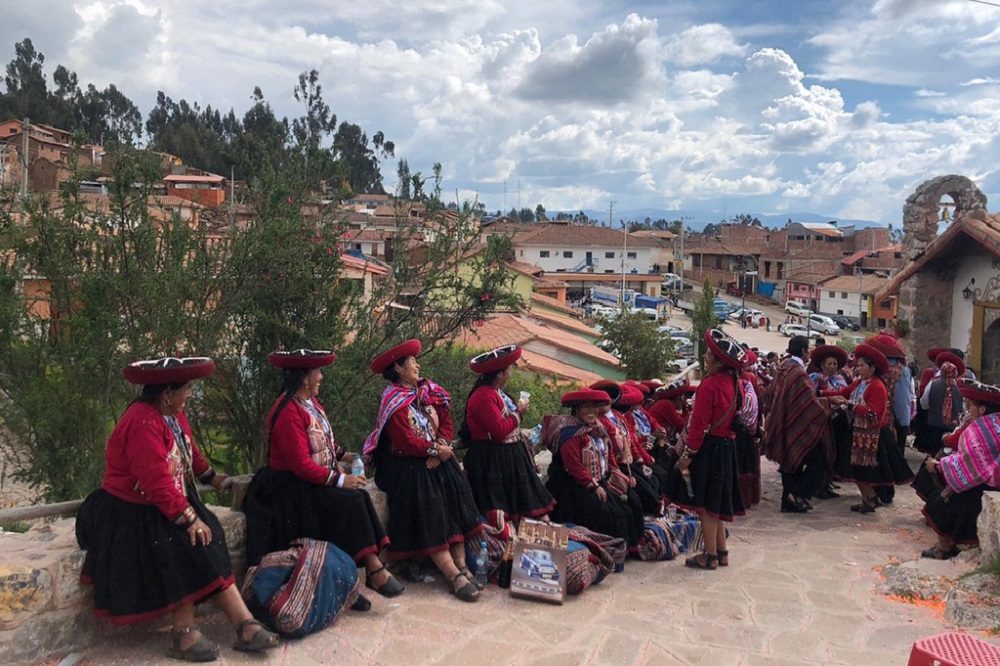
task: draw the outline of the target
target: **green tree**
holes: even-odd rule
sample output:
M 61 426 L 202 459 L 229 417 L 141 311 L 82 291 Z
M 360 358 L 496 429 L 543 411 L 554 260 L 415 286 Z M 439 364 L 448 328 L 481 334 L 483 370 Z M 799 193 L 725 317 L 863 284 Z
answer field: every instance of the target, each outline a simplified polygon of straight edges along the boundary
M 17 118 L 29 118 L 38 122 L 48 122 L 48 111 L 49 95 L 43 69 L 45 55 L 36 51 L 30 38 L 26 38 L 15 45 L 15 58 L 7 65 L 4 80 L 7 93 L 0 98 L 0 118 L 11 116 Z
M 605 339 L 611 344 L 625 367 L 628 378 L 637 379 L 647 379 L 661 377 L 667 375 L 669 363 L 675 358 L 673 351 L 673 341 L 659 333 L 655 322 L 638 313 L 633 313 L 623 308 L 614 319 L 599 317 L 599 323 Z
M 540 203 L 536 206 L 535 213 L 535 217 L 536 221 L 541 222 L 547 221 L 546 210 L 544 206 Z
M 702 295 L 695 301 L 692 316 L 692 337 L 701 367 L 704 369 L 701 355 L 705 331 L 716 326 L 718 321 L 714 308 L 714 301 L 716 293 L 709 280 L 705 279 L 702 286 Z
M 397 188 L 397 197 L 402 200 L 407 201 L 411 200 L 411 176 L 407 160 L 401 158 L 398 163 L 397 172 L 398 185 Z

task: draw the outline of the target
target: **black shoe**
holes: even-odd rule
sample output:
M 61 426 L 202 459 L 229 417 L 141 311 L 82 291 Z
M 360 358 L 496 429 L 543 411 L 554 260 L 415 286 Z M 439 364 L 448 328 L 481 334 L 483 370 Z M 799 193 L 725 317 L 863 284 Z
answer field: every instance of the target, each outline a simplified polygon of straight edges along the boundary
M 371 606 L 371 602 L 364 596 L 358 593 L 358 596 L 354 603 L 350 607 L 351 610 L 359 612 L 364 612 L 370 610 Z
M 371 576 L 372 576 L 382 571 L 386 568 L 383 566 L 372 572 L 366 576 L 366 581 L 365 586 L 369 589 L 373 590 L 382 596 L 388 598 L 392 598 L 398 596 L 403 592 L 405 588 L 395 577 L 390 574 L 387 580 L 381 586 L 375 587 L 371 582 Z
M 809 510 L 804 506 L 796 502 L 791 500 L 786 497 L 782 499 L 781 508 L 781 513 L 805 513 Z
M 870 504 L 866 501 L 862 501 L 861 503 L 851 506 L 851 511 L 856 512 L 863 514 L 867 514 L 875 512 L 878 506 L 878 500 L 876 500 L 876 503 Z
M 830 488 L 826 488 L 816 493 L 815 498 L 824 500 L 831 499 L 840 497 L 840 494 L 834 491 Z
M 807 499 L 799 497 L 798 500 L 799 504 L 803 507 L 808 511 L 814 508 L 812 504 Z

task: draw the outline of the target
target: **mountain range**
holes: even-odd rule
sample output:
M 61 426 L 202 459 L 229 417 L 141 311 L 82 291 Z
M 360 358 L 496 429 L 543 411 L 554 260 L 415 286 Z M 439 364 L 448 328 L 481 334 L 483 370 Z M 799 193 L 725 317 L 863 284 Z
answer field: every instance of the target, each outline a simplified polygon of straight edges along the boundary
M 733 217 L 719 210 L 671 210 L 647 208 L 615 211 L 616 227 L 621 220 L 634 221 L 643 221 L 647 216 L 650 220 L 665 219 L 669 221 L 684 219 L 687 227 L 696 231 L 702 231 L 709 224 L 717 223 L 725 217 Z M 853 225 L 855 228 L 882 227 L 886 226 L 878 221 L 855 219 L 847 219 L 809 212 L 793 212 L 778 214 L 748 213 L 752 217 L 757 217 L 766 228 L 783 228 L 789 220 L 808 223 L 823 223 L 834 221 L 841 227 Z M 608 212 L 584 209 L 583 212 L 591 219 L 607 226 Z M 550 218 L 554 216 L 554 212 L 549 212 Z

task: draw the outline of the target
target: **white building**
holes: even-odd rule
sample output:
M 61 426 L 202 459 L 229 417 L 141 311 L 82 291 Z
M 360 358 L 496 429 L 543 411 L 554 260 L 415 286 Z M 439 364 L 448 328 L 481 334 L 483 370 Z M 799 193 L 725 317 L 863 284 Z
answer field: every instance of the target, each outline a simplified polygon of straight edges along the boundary
M 818 313 L 843 315 L 860 319 L 862 310 L 866 313 L 867 318 L 873 317 L 871 298 L 888 284 L 887 278 L 869 274 L 864 274 L 860 276 L 840 276 L 824 281 L 817 286 L 820 292 Z
M 516 233 L 513 240 L 516 261 L 537 265 L 547 273 L 596 273 L 621 274 L 624 265 L 625 273 L 647 274 L 654 269 L 654 250 L 659 251 L 658 240 L 629 235 L 627 239 L 622 231 L 599 226 L 552 223 L 536 224 L 538 229 Z

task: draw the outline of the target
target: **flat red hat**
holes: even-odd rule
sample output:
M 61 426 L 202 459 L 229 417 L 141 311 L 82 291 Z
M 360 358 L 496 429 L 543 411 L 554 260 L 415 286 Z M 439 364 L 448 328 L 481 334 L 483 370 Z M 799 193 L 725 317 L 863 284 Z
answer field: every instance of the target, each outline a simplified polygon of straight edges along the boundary
M 622 385 L 622 396 L 619 401 L 619 406 L 628 408 L 643 403 L 643 393 L 635 386 L 628 384 Z
M 751 349 L 745 349 L 744 351 L 746 355 L 746 365 L 753 365 L 757 362 L 758 358 L 757 354 Z
M 561 398 L 561 404 L 565 406 L 572 406 L 587 402 L 592 402 L 600 404 L 607 404 L 612 401 L 606 392 L 589 388 L 566 392 Z
M 643 382 L 641 382 L 634 380 L 627 380 L 625 384 L 636 389 L 640 391 L 643 396 L 648 395 L 651 391 L 650 387 L 646 386 Z
M 641 381 L 640 383 L 651 391 L 652 393 L 666 384 L 662 380 L 653 378 L 655 379 L 650 379 Z
M 813 349 L 810 353 L 810 362 L 818 368 L 821 367 L 826 358 L 832 357 L 836 359 L 838 364 L 838 368 L 843 368 L 848 362 L 848 355 L 845 350 L 835 345 L 821 345 Z
M 686 379 L 676 380 L 656 390 L 652 397 L 657 400 L 662 399 L 671 399 L 681 395 L 688 391 L 690 387 L 688 380 Z
M 300 349 L 291 351 L 276 351 L 269 354 L 268 360 L 271 365 L 282 369 L 311 369 L 328 366 L 336 360 L 336 353 L 326 350 L 319 350 Z
M 741 347 L 739 343 L 719 329 L 707 329 L 705 332 L 705 341 L 711 351 L 723 364 L 732 369 L 739 371 L 741 367 L 747 362 L 746 350 Z
M 926 356 L 931 362 L 935 362 L 938 355 L 945 351 L 949 351 L 949 348 L 939 347 L 932 347 L 926 351 Z
M 123 368 L 122 375 L 128 382 L 139 385 L 174 384 L 184 383 L 209 376 L 215 371 L 215 363 L 209 357 L 189 357 L 183 358 L 165 357 L 165 358 L 136 361 Z
M 874 347 L 865 343 L 857 345 L 854 351 L 855 357 L 865 358 L 873 364 L 880 374 L 884 374 L 888 372 L 889 366 L 886 356 L 880 351 Z
M 886 335 L 878 334 L 865 342 L 874 347 L 883 353 L 888 358 L 905 359 L 906 354 L 894 337 Z
M 470 362 L 470 367 L 472 371 L 478 374 L 486 374 L 500 371 L 514 364 L 522 356 L 522 349 L 516 345 L 507 345 L 492 350 L 476 356 Z
M 618 401 L 623 393 L 621 385 L 612 380 L 601 380 L 590 385 L 588 388 L 594 390 L 603 391 L 608 395 L 611 402 L 614 403 Z
M 958 370 L 958 375 L 964 375 L 966 371 L 966 368 L 961 358 L 949 351 L 944 351 L 935 357 L 935 364 L 940 368 L 945 362 L 949 362 L 955 365 Z
M 965 378 L 958 383 L 959 390 L 963 398 L 981 403 L 996 405 L 1000 405 L 1000 387 Z
M 420 341 L 416 339 L 410 339 L 376 356 L 370 363 L 370 369 L 375 374 L 381 374 L 391 365 L 395 362 L 410 356 L 417 356 L 420 352 L 422 348 Z

